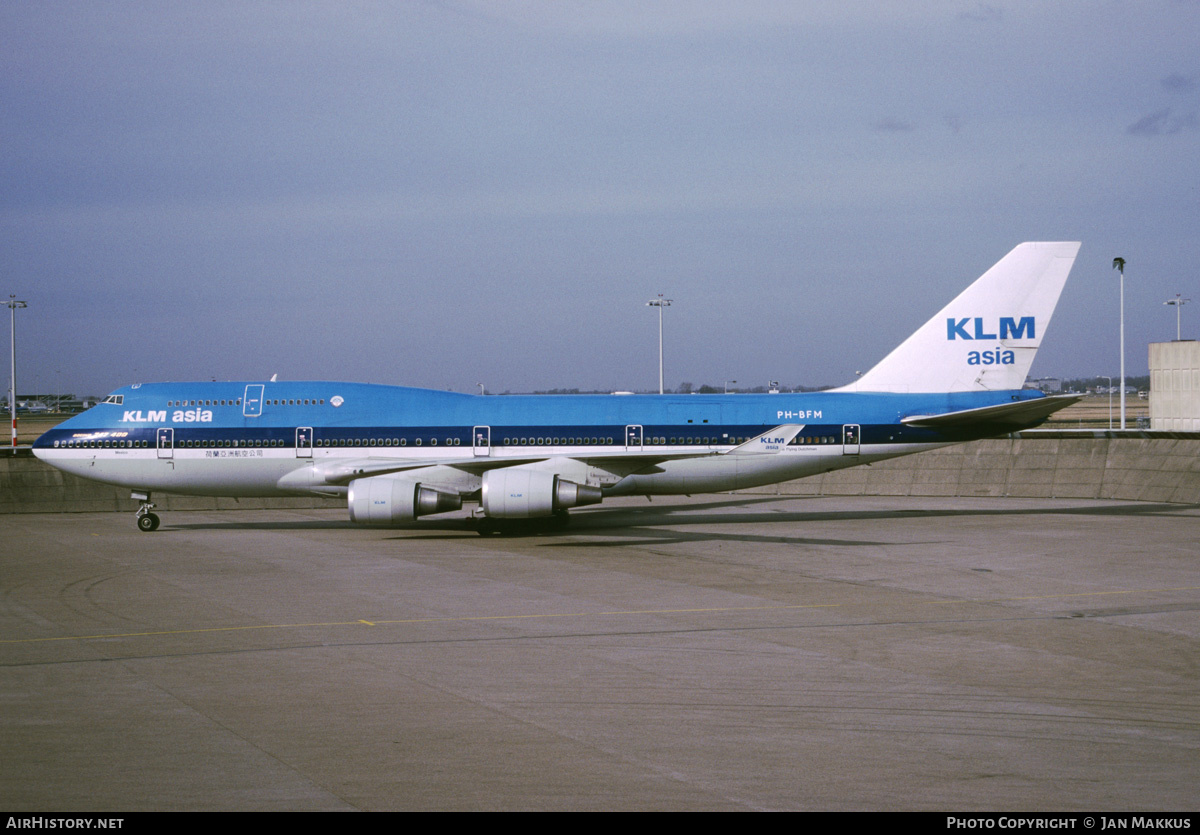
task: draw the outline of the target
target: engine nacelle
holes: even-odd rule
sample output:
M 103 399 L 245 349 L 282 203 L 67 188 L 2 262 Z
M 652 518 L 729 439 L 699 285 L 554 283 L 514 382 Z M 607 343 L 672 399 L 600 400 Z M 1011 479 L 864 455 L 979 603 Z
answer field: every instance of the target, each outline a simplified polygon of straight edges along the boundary
M 415 482 L 389 476 L 379 476 L 352 480 L 349 485 L 348 500 L 351 522 L 372 525 L 388 525 L 411 521 L 420 516 L 461 509 L 462 499 L 458 494 L 438 491 Z
M 484 511 L 491 518 L 529 518 L 547 516 L 572 507 L 599 503 L 603 499 L 601 488 L 578 484 L 561 478 L 554 473 L 524 469 L 506 468 L 486 471 L 482 479 L 481 503 Z

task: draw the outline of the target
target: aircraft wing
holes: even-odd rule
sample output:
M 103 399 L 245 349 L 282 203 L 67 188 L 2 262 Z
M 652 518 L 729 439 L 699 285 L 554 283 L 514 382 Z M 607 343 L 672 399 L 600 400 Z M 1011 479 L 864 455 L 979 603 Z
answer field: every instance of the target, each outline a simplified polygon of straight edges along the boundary
M 923 428 L 948 429 L 974 429 L 993 426 L 1006 431 L 1012 431 L 1037 425 L 1053 413 L 1082 399 L 1082 395 L 1060 395 L 933 415 L 915 415 L 901 419 L 903 424 Z
M 551 458 L 569 458 L 608 467 L 640 467 L 668 460 L 701 457 L 718 454 L 714 452 L 660 453 L 639 453 L 622 450 L 609 453 L 591 453 L 584 455 L 561 455 L 547 454 L 501 458 L 481 457 L 473 459 L 456 458 L 409 460 L 400 460 L 388 458 L 369 458 L 346 462 L 319 463 L 315 465 L 325 484 L 344 485 L 356 479 L 430 468 L 439 466 L 452 467 L 461 471 L 479 474 L 494 469 L 512 467 L 539 462 Z
M 489 470 L 534 463 L 555 457 L 570 458 L 607 469 L 631 471 L 667 461 L 730 454 L 768 454 L 777 452 L 803 430 L 803 425 L 780 425 L 727 451 L 679 452 L 638 452 L 625 449 L 592 452 L 582 455 L 566 455 L 542 454 L 513 457 L 494 458 L 490 457 L 401 460 L 390 458 L 365 458 L 348 461 L 317 462 L 308 477 L 316 476 L 316 481 L 328 485 L 344 485 L 356 479 L 392 474 L 441 466 L 451 467 L 466 472 L 481 474 Z

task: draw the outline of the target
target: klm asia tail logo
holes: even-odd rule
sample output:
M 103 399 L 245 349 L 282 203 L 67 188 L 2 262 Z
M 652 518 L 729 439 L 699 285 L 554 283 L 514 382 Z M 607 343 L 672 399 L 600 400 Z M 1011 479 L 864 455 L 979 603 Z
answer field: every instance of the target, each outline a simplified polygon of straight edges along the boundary
M 956 319 L 952 317 L 947 319 L 947 338 L 951 341 L 958 339 L 968 340 L 1013 339 L 1032 339 L 1036 337 L 1035 317 L 1023 317 L 1018 320 L 1011 317 L 1000 317 L 999 322 L 999 334 L 986 332 L 983 317 Z M 968 333 L 967 326 L 969 322 L 973 322 L 973 330 Z
M 962 340 L 1031 339 L 1036 338 L 1035 316 L 1017 318 L 1011 317 L 999 317 L 998 327 L 989 333 L 982 317 L 956 319 L 952 317 L 947 319 L 947 341 Z M 1011 350 L 1003 350 L 998 347 L 992 350 L 968 351 L 967 358 L 967 365 L 1015 365 L 1015 353 Z M 972 324 L 968 330 L 968 323 Z

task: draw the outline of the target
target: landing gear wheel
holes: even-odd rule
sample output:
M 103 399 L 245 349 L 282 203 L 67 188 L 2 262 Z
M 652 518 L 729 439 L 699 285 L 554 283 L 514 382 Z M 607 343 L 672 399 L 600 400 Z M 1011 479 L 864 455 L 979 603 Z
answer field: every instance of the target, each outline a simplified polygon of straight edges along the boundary
M 145 532 L 152 532 L 157 530 L 160 525 L 160 519 L 155 513 L 147 513 L 137 518 L 137 524 L 140 531 Z
M 141 532 L 153 532 L 159 528 L 160 520 L 158 516 L 152 512 L 155 507 L 154 503 L 150 501 L 151 496 L 149 492 L 135 491 L 131 493 L 131 498 L 139 502 L 139 506 L 136 515 L 136 524 Z

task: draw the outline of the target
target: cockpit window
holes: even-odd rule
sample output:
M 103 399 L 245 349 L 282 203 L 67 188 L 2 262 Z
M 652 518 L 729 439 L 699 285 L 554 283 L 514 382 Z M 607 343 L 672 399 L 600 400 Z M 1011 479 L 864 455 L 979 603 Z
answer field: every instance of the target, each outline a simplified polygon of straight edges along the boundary
M 111 394 L 107 396 L 103 402 L 107 404 L 123 405 L 123 395 L 119 394 Z

